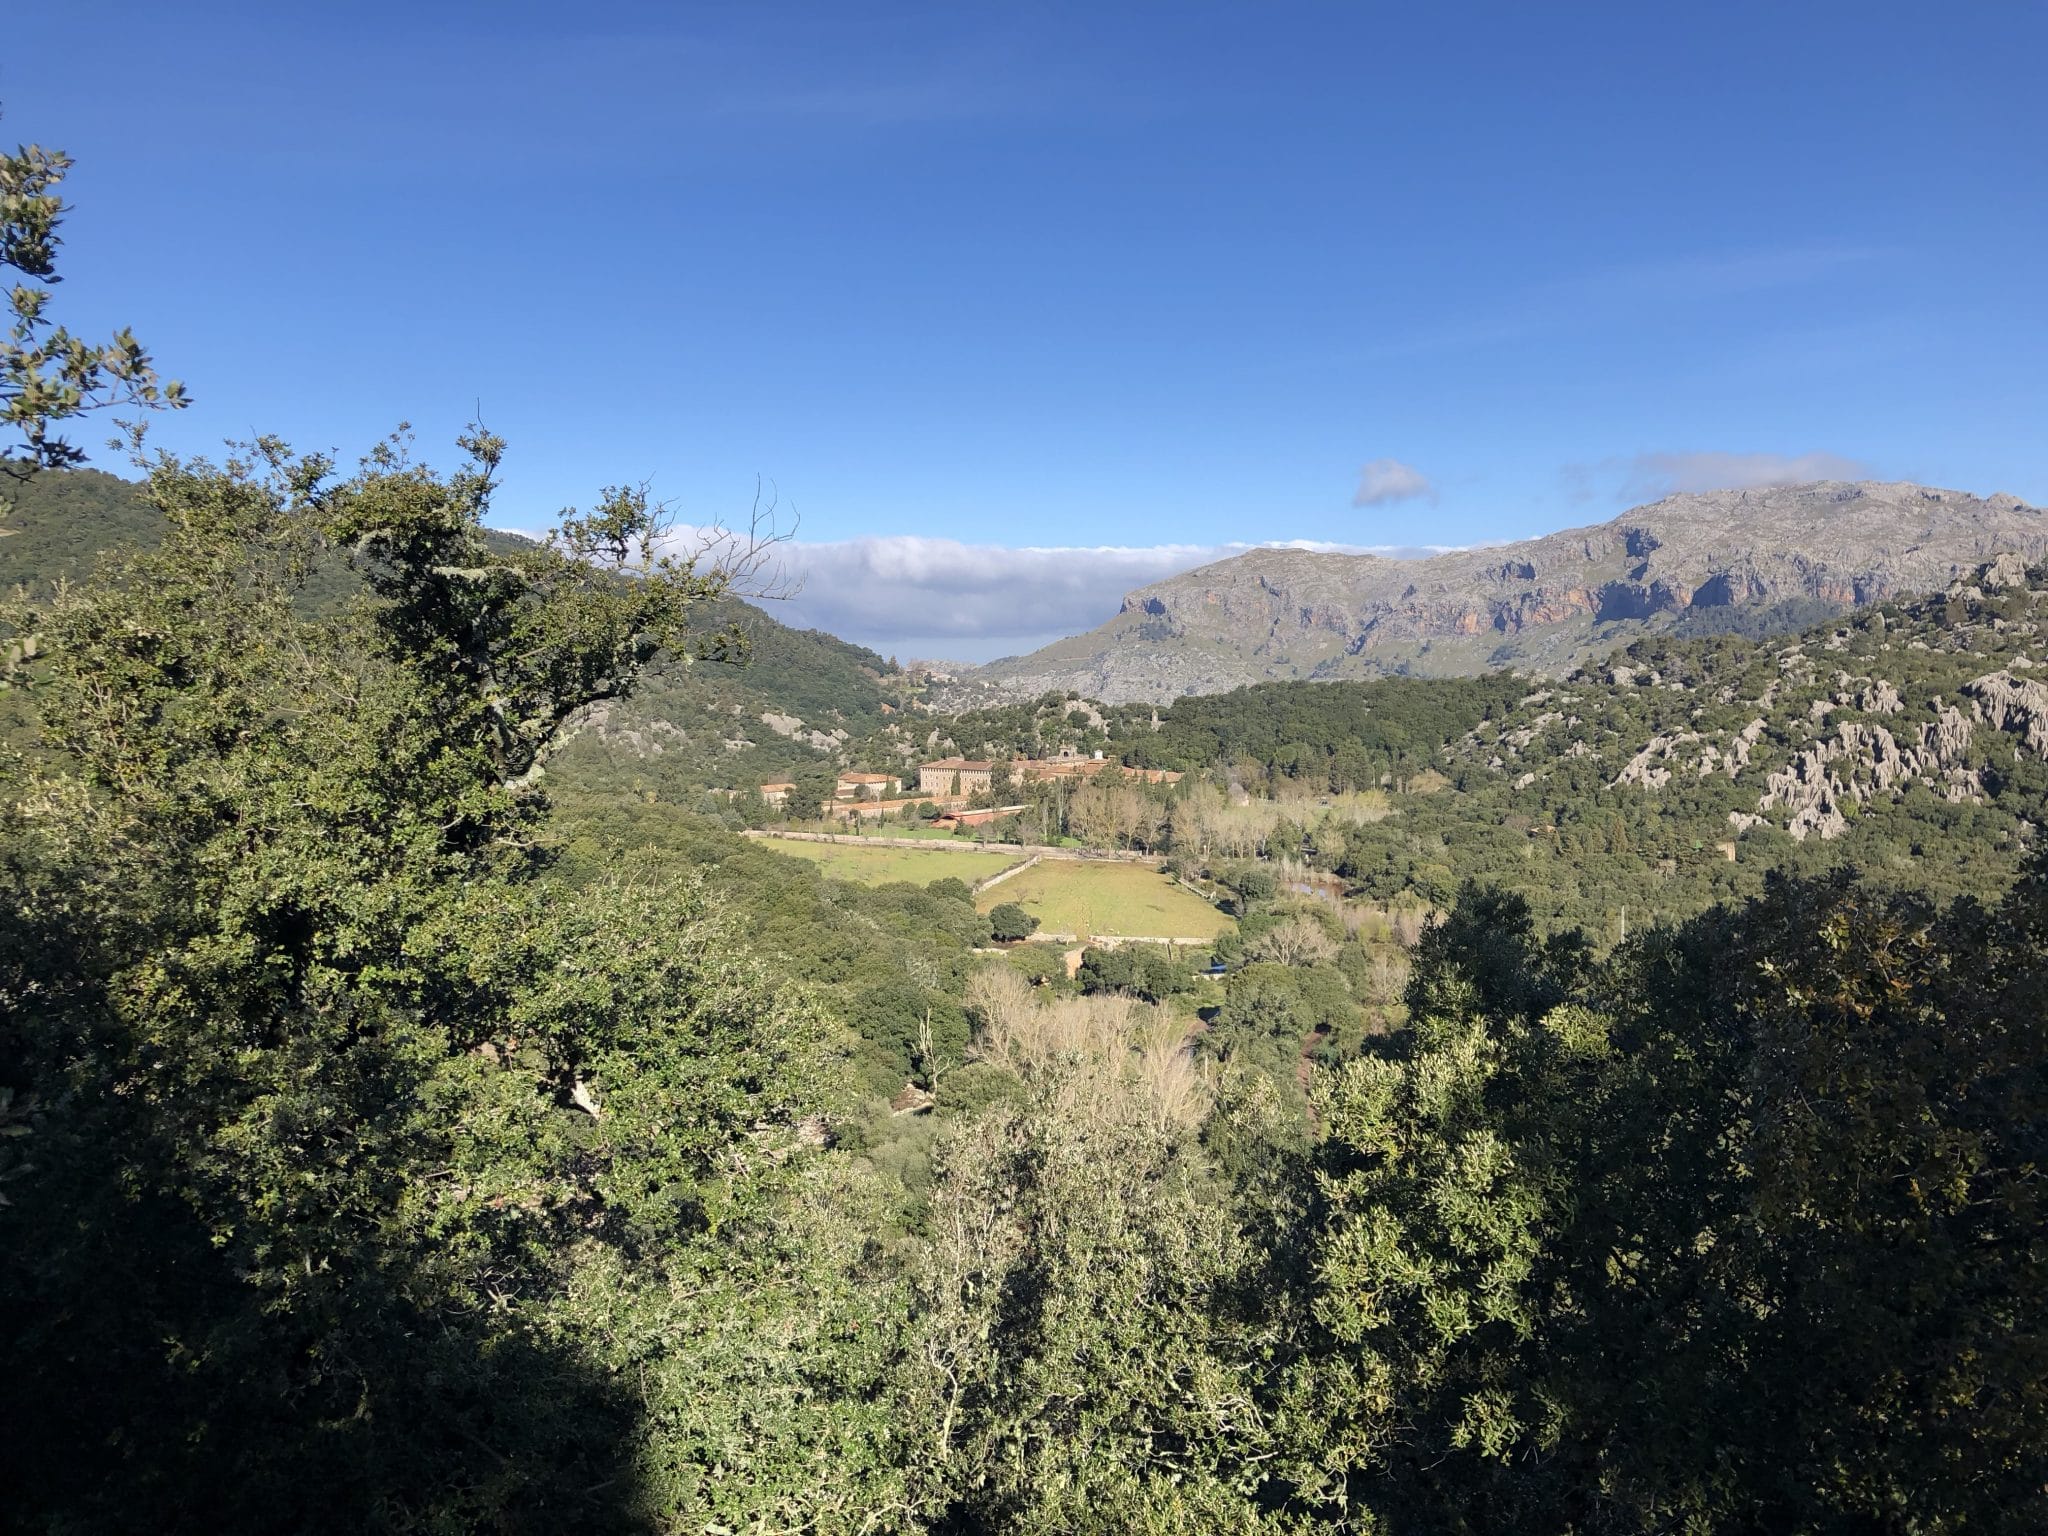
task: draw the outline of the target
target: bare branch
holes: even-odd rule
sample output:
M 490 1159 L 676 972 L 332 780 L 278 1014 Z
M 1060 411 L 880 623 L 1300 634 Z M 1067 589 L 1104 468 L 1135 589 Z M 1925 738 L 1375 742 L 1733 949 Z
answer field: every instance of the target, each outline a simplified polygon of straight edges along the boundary
M 779 526 L 784 513 L 776 486 L 758 479 L 745 528 L 726 524 L 721 518 L 695 527 L 667 520 L 653 542 L 669 544 L 676 559 L 691 566 L 697 574 L 716 576 L 727 593 L 753 601 L 786 601 L 801 592 L 801 577 L 792 576 L 777 554 L 781 546 L 793 544 L 801 521 L 794 508 L 788 509 L 789 527 Z M 669 512 L 665 503 L 660 509 L 665 518 Z

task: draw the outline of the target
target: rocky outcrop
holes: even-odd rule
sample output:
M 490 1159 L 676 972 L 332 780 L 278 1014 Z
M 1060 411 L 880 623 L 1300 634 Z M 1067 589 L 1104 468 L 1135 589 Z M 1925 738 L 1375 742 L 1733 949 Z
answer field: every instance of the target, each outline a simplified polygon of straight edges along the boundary
M 617 700 L 606 700 L 588 706 L 569 721 L 555 743 L 558 748 L 582 733 L 593 735 L 608 746 L 645 757 L 659 756 L 668 751 L 686 746 L 691 739 L 684 729 L 668 719 L 642 717 L 625 710 Z
M 1732 781 L 1748 765 L 1751 755 L 1767 728 L 1766 720 L 1757 717 L 1723 745 L 1709 744 L 1702 753 L 1698 767 L 1698 776 L 1703 778 L 1712 773 L 1721 772 Z
M 771 711 L 760 714 L 760 721 L 776 734 L 799 742 L 823 753 L 831 753 L 849 737 L 844 729 L 836 728 L 829 732 L 806 727 L 805 722 L 796 716 Z
M 1749 762 L 1751 754 L 1768 726 L 1760 717 L 1721 742 L 1700 733 L 1688 731 L 1656 735 L 1627 762 L 1611 782 L 1609 788 L 1633 785 L 1647 789 L 1660 789 L 1671 782 L 1676 772 L 1683 770 L 1696 780 L 1720 773 L 1733 780 Z M 1680 751 L 1699 743 L 1698 753 Z
M 1671 764 L 1681 748 L 1704 739 L 1696 733 L 1682 732 L 1671 735 L 1657 735 L 1625 764 L 1609 787 L 1635 785 L 1650 789 L 1659 789 L 1669 783 L 1673 776 Z
M 1872 836 L 1871 853 L 1889 869 L 1910 870 L 1926 853 L 1935 819 L 1909 796 L 1985 808 L 1973 833 L 2017 851 L 2034 845 L 2048 783 L 2048 562 L 2029 567 L 2016 557 L 1996 557 L 1919 596 L 1811 627 L 1790 642 L 1685 644 L 1654 638 L 1553 685 L 1535 686 L 1507 710 L 1480 723 L 1441 751 L 1445 773 L 1456 777 L 1482 767 L 1500 774 L 1516 812 L 1533 824 L 1559 820 L 1560 783 L 1582 804 L 1583 758 L 1601 762 L 1605 791 L 1670 801 L 1650 823 L 1667 831 L 1689 824 L 1692 851 L 1743 859 L 1742 835 L 1770 831 L 1823 842 L 1857 832 Z M 1754 856 L 1774 863 L 1782 851 L 1761 847 Z
M 1978 802 L 1985 792 L 1982 772 L 1971 763 L 1978 724 L 2019 736 L 2027 750 L 2048 761 L 2048 686 L 2001 670 L 1965 683 L 1970 712 L 1936 698 L 1926 704 L 1934 714 L 1904 736 L 1868 718 L 1838 722 L 1830 734 L 1810 741 L 1765 775 L 1754 812 L 1730 812 L 1729 821 L 1739 829 L 1780 823 L 1796 839 L 1838 837 L 1847 831 L 1853 811 L 1881 797 L 1896 797 L 1918 782 L 1952 803 Z M 1628 760 L 1609 786 L 1661 791 L 1687 765 L 1698 779 L 1720 771 L 1733 781 L 1741 774 L 1769 727 L 1761 716 L 1719 742 L 1697 732 L 1657 733 Z M 1866 679 L 1854 701 L 1868 714 L 1900 715 L 1907 707 L 1897 688 L 1884 679 Z M 1823 719 L 1830 709 L 1809 708 L 1807 719 Z
M 2002 555 L 1919 598 L 1849 621 L 1823 623 L 1790 645 L 1705 652 L 1651 642 L 1558 687 L 1531 691 L 1506 717 L 1482 724 L 1444 752 L 1448 760 L 1478 761 L 1512 776 L 1516 790 L 1539 783 L 1545 765 L 1565 756 L 1599 755 L 1619 764 L 1606 787 L 1655 795 L 1682 789 L 1729 804 L 1715 779 L 1751 794 L 1723 813 L 1735 830 L 1779 826 L 1796 839 L 1840 837 L 1861 811 L 1922 788 L 1952 804 L 1985 804 L 2011 788 L 2020 759 L 2048 764 L 2048 571 Z M 1744 703 L 1755 712 L 1740 727 L 1727 723 Z
M 2048 686 L 2034 681 L 2014 678 L 2010 671 L 2001 670 L 1973 680 L 1963 690 L 1972 697 L 1976 715 L 1997 730 L 2018 732 L 2024 739 L 2026 746 L 2038 756 L 2048 759 Z
M 1815 835 L 1828 840 L 1848 830 L 1845 806 L 1861 807 L 1878 796 L 1895 796 L 1915 779 L 1942 788 L 1953 803 L 1977 797 L 1982 784 L 1964 767 L 1971 727 L 1950 709 L 1938 722 L 1922 726 L 1914 745 L 1904 749 L 1888 728 L 1865 721 L 1843 722 L 1832 737 L 1815 743 L 1796 754 L 1788 765 L 1769 774 L 1756 809 L 1761 816 L 1776 810 L 1786 815 L 1786 828 L 1796 840 Z
M 1700 611 L 1764 607 L 1796 599 L 1851 608 L 1909 592 L 1938 592 L 1965 575 L 1991 586 L 2025 580 L 2026 563 L 2048 558 L 2048 514 L 2006 495 L 1986 498 L 1906 484 L 1824 482 L 1816 485 L 1676 496 L 1605 523 L 1506 546 L 1451 552 L 1420 560 L 1262 549 L 1130 593 L 1117 616 L 1093 632 L 971 673 L 982 688 L 1019 696 L 1069 689 L 1112 702 L 1168 698 L 1273 678 L 1340 678 L 1388 674 L 1463 675 L 1507 665 L 1558 675 L 1641 634 L 1672 628 Z
M 1937 699 L 1930 702 L 1934 715 L 1904 736 L 1870 719 L 1840 721 L 1828 735 L 1812 739 L 1764 775 L 1754 811 L 1734 811 L 1727 818 L 1738 829 L 1780 823 L 1796 839 L 1837 837 L 1847 831 L 1852 812 L 1880 797 L 1895 797 L 1919 782 L 1953 803 L 1980 800 L 1984 783 L 1971 758 L 1976 721 L 2026 732 L 2028 745 L 2048 759 L 2048 688 L 1994 674 L 1969 685 L 1978 694 L 1972 717 Z M 1656 734 L 1623 765 L 1609 786 L 1661 791 L 1683 772 L 1696 781 L 1717 774 L 1737 781 L 1770 729 L 1761 715 L 1737 731 L 1720 736 L 1684 731 Z M 1861 696 L 1887 705 L 1884 713 L 1898 714 L 1905 706 L 1890 683 L 1868 679 Z
M 1978 585 L 1987 590 L 2000 590 L 2014 588 L 2026 588 L 2029 584 L 2027 562 L 2015 553 L 2009 551 L 1999 554 L 1978 576 Z

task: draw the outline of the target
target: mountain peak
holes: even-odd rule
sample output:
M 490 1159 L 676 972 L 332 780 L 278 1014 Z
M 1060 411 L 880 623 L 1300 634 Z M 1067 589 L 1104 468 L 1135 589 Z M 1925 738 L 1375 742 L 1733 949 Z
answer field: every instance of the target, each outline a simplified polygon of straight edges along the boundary
M 1906 592 L 1938 589 L 2006 550 L 2032 561 L 2048 556 L 2048 515 L 2010 495 L 1985 496 L 1905 482 L 1821 481 L 1789 486 L 1678 493 L 1593 524 L 1506 544 L 1476 546 L 1417 559 L 1264 547 L 1135 589 L 1112 619 L 1092 632 L 977 670 L 973 682 L 1006 695 L 1070 689 L 1115 702 L 1169 698 L 1277 678 L 1323 679 L 1396 674 L 1467 675 L 1502 667 L 1557 674 L 1643 634 L 1785 627 Z

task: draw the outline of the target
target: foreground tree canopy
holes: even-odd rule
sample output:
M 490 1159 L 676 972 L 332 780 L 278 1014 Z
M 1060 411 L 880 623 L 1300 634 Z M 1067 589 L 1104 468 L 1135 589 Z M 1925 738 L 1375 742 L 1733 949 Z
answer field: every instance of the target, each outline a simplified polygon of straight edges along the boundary
M 180 408 L 189 402 L 181 384 L 159 379 L 150 355 L 125 327 L 108 343 L 94 344 L 55 323 L 47 312 L 58 273 L 59 232 L 65 207 L 59 188 L 73 162 L 63 153 L 28 144 L 0 157 L 0 265 L 18 275 L 8 294 L 9 328 L 0 341 L 0 424 L 17 437 L 29 464 L 43 468 L 81 463 L 85 454 L 60 434 L 63 424 L 90 411 L 109 407 Z
M 50 1443 L 108 1447 L 96 1477 L 110 1516 L 219 1503 L 278 1509 L 338 1478 L 372 1498 L 468 1520 L 507 1497 L 498 1460 L 569 1454 L 584 1469 L 517 1486 L 554 1504 L 598 1483 L 627 1440 L 597 1367 L 558 1339 L 588 1288 L 681 1287 L 690 1272 L 764 1263 L 762 1217 L 806 1177 L 800 1122 L 819 1107 L 832 1032 L 740 955 L 688 887 L 655 869 L 572 890 L 548 878 L 532 776 L 542 750 L 572 711 L 621 687 L 714 578 L 657 563 L 629 581 L 615 572 L 651 528 L 645 501 L 627 494 L 565 524 L 558 546 L 494 554 L 479 526 L 497 445 L 477 436 L 474 461 L 445 481 L 384 451 L 347 481 L 270 443 L 223 468 L 162 462 L 149 487 L 168 524 L 163 544 L 16 618 L 44 658 L 29 676 L 53 749 L 13 798 L 5 959 L 18 1146 L 34 1166 L 10 1181 L 11 1219 L 45 1235 L 12 1269 L 18 1403 Z M 309 620 L 293 612 L 292 591 L 321 543 L 348 549 L 369 590 L 344 616 Z

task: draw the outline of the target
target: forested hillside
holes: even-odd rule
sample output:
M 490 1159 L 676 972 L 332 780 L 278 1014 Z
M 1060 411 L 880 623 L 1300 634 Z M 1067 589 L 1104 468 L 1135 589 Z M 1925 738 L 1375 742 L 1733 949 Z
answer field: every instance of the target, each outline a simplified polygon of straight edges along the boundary
M 0 525 L 0 589 L 78 579 L 88 575 L 105 551 L 120 546 L 152 546 L 161 540 L 161 515 L 142 498 L 136 485 L 100 470 L 82 469 L 40 474 L 5 487 L 13 507 Z
M 849 739 L 867 737 L 904 698 L 903 676 L 879 655 L 815 630 L 791 630 L 751 603 L 729 597 L 705 604 L 689 623 L 704 654 L 664 657 L 654 663 L 633 697 L 600 705 L 576 721 L 548 769 L 558 779 L 692 800 L 703 787 L 735 788 L 811 771 L 830 772 Z M 740 637 L 737 648 L 723 644 L 727 635 Z
M 1468 812 L 1484 806 L 1487 837 L 1459 836 L 1447 816 L 1434 819 L 1438 836 L 1472 850 L 1460 874 L 1486 873 L 1550 909 L 1571 912 L 1596 880 L 1608 894 L 1633 888 L 1644 911 L 1670 907 L 1657 884 L 1749 892 L 1759 868 L 1820 870 L 1840 863 L 1927 893 L 1996 895 L 2034 846 L 2048 794 L 2048 691 L 2032 677 L 2048 656 L 2048 572 L 2007 557 L 1927 598 L 1881 605 L 1788 642 L 1642 641 L 1601 668 L 1531 692 L 1512 709 L 1448 745 L 1443 762 Z M 1392 839 L 1351 851 L 1352 872 L 1371 884 L 1412 877 Z
M 1883 605 L 1787 641 L 1644 640 L 1605 665 L 1556 683 L 1516 683 L 1423 752 L 1350 763 L 1344 746 L 1307 748 L 1317 733 L 1288 722 L 1327 693 L 1323 685 L 1278 685 L 1176 705 L 1125 748 L 1132 760 L 1255 764 L 1282 796 L 1386 783 L 1393 814 L 1314 847 L 1314 861 L 1380 901 L 1412 893 L 1439 904 L 1475 876 L 1522 893 L 1544 922 L 1582 925 L 1610 940 L 1639 922 L 1758 892 L 1766 871 L 1815 873 L 1846 866 L 1901 886 L 1946 895 L 1998 896 L 2034 845 L 2048 788 L 2043 686 L 2031 678 L 2044 659 L 2045 574 L 2007 560 L 1928 598 Z M 1188 719 L 1232 722 L 1209 751 L 1175 753 Z M 1374 708 L 1383 691 L 1465 685 L 1368 684 L 1333 713 Z
M 819 632 L 786 627 L 757 605 L 725 595 L 699 605 L 686 622 L 694 641 L 656 659 L 632 699 L 603 702 L 578 722 L 568 741 L 567 762 L 599 777 L 623 772 L 634 782 L 680 792 L 686 787 L 754 782 L 832 759 L 841 740 L 873 731 L 904 696 L 902 674 L 880 655 Z M 164 536 L 163 519 L 132 482 L 95 469 L 48 472 L 8 487 L 13 509 L 0 525 L 0 591 L 20 585 L 39 588 L 88 575 L 108 550 L 154 548 Z M 306 611 L 336 610 L 361 588 L 339 554 L 322 550 L 293 600 Z M 511 550 L 529 542 L 517 535 L 492 531 L 485 536 L 493 549 Z M 717 643 L 738 636 L 738 646 Z

